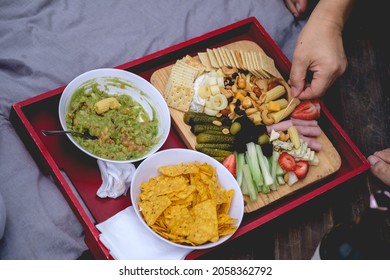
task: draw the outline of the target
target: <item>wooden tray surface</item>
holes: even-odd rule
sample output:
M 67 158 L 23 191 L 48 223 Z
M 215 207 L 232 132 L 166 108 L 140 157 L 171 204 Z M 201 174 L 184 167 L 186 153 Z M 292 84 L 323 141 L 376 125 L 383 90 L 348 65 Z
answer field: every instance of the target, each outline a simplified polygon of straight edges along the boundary
M 292 186 L 284 185 L 279 187 L 278 190 L 265 194 L 261 193 L 257 195 L 257 200 L 251 201 L 248 196 L 244 195 L 244 199 L 246 203 L 245 212 L 252 212 L 271 203 L 304 187 L 312 184 L 336 172 L 341 167 L 341 159 L 339 154 L 323 131 L 317 140 L 322 143 L 323 147 L 320 152 L 317 153 L 320 163 L 318 166 L 311 166 L 309 172 L 305 178 L 296 183 Z M 170 108 L 170 112 L 172 119 L 172 123 L 175 128 L 187 147 L 194 150 L 196 143 L 196 137 L 190 130 L 190 126 L 184 123 L 183 118 L 184 113 L 176 109 Z M 163 95 L 165 88 L 165 86 L 170 74 L 173 65 L 169 65 L 154 72 L 151 77 L 151 82 Z M 263 51 L 261 47 L 254 42 L 245 40 L 243 41 L 239 41 L 223 46 L 226 48 L 247 51 Z M 288 100 L 291 98 L 289 90 L 288 91 Z M 282 79 L 283 77 L 279 74 Z

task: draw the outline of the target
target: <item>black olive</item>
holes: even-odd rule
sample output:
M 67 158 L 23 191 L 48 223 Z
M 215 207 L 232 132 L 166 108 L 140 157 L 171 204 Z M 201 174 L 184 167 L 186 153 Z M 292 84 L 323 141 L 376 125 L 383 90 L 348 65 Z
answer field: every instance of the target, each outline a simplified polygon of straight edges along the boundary
M 254 129 L 255 129 L 257 135 L 263 135 L 261 134 L 267 133 L 267 129 L 265 125 L 256 125 Z
M 232 78 L 235 79 L 237 78 L 239 74 L 236 72 L 235 71 L 232 75 Z
M 234 81 L 229 77 L 226 77 L 224 80 L 224 84 L 225 88 L 226 86 L 230 86 L 234 85 Z
M 234 109 L 234 111 L 237 115 L 241 115 L 239 116 L 245 115 L 245 110 L 240 109 L 239 105 L 238 107 L 237 105 Z
M 270 143 L 266 143 L 262 145 L 261 146 L 264 156 L 269 157 L 271 157 L 273 152 L 273 145 Z

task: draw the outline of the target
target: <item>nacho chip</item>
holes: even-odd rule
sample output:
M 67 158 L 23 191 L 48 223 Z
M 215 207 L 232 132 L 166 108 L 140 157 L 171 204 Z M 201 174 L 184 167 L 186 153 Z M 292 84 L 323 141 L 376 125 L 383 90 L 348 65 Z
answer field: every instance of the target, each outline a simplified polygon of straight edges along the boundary
M 180 205 L 174 205 L 172 206 L 167 208 L 164 214 L 166 224 L 171 234 L 173 234 L 177 236 L 181 236 L 183 238 L 189 235 L 191 231 L 191 229 L 193 222 L 194 222 L 191 214 L 187 207 Z
M 237 227 L 234 225 L 235 219 L 228 214 L 230 207 L 232 198 L 234 194 L 234 190 L 226 191 L 219 183 L 216 171 L 214 167 L 206 163 L 193 162 L 185 164 L 181 163 L 177 165 L 167 166 L 162 166 L 158 169 L 160 174 L 141 184 L 141 190 L 138 203 L 142 215 L 146 222 L 156 233 L 170 241 L 181 244 L 185 244 L 194 246 L 203 244 L 207 242 L 216 242 L 222 236 L 226 235 L 235 231 Z
M 191 212 L 194 217 L 194 222 L 192 226 L 191 231 L 188 238 L 191 242 L 198 245 L 206 243 L 208 241 L 215 242 L 219 239 L 218 230 L 218 222 L 216 209 L 215 205 L 213 201 L 209 199 L 200 203 L 193 207 Z
M 180 163 L 179 165 L 171 166 L 163 166 L 158 168 L 158 171 L 164 175 L 172 177 L 184 174 L 188 174 L 195 173 L 199 172 L 199 168 L 196 165 L 192 164 L 186 164 Z
M 150 200 L 147 200 L 139 201 L 139 204 L 140 210 L 145 220 L 149 226 L 153 225 L 157 219 L 163 212 L 171 203 L 171 202 L 168 197 L 162 196 L 157 196 Z

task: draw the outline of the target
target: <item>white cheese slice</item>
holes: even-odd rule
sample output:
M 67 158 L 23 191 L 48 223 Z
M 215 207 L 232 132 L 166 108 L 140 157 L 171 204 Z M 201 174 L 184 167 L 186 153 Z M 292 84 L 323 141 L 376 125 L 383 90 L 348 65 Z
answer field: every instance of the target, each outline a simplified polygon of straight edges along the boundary
M 319 159 L 317 155 L 314 155 L 314 156 L 313 160 L 311 160 L 309 161 L 309 165 L 317 166 L 319 163 Z
M 279 133 L 272 129 L 270 136 L 270 137 L 269 141 L 272 142 L 278 139 L 279 139 L 280 135 Z

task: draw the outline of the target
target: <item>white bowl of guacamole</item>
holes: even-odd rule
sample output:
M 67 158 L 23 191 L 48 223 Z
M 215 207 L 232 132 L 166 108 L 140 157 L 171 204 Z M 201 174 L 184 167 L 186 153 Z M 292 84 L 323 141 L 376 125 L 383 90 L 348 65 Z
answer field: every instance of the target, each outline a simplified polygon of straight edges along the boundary
M 143 78 L 125 70 L 109 68 L 102 68 L 89 71 L 78 76 L 67 85 L 61 96 L 59 104 L 59 117 L 61 125 L 64 130 L 71 130 L 83 133 L 87 132 L 97 138 L 92 140 L 83 138 L 74 134 L 66 134 L 76 146 L 87 154 L 98 159 L 115 162 L 135 162 L 144 159 L 159 150 L 166 140 L 168 136 L 171 124 L 169 109 L 164 99 L 160 93 L 153 85 Z

